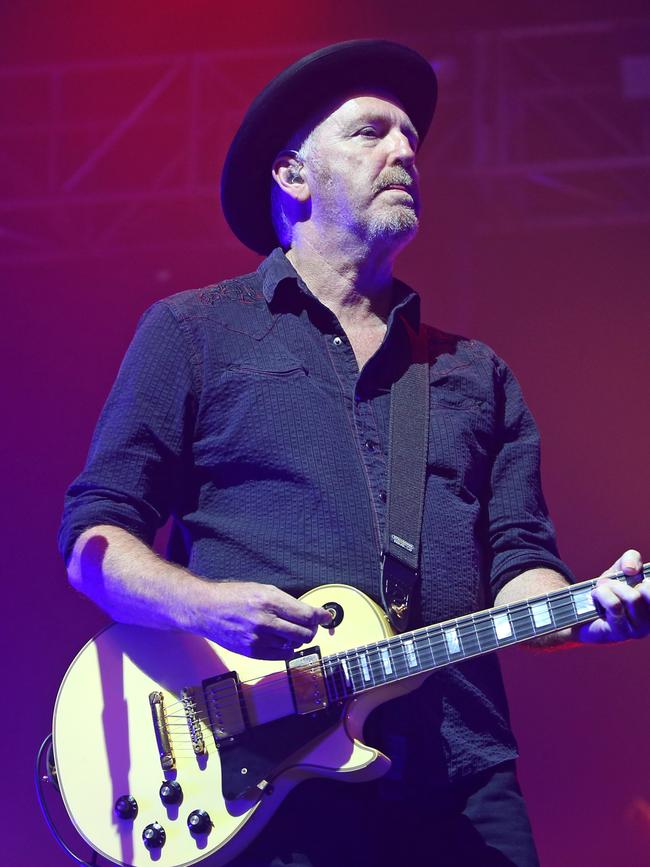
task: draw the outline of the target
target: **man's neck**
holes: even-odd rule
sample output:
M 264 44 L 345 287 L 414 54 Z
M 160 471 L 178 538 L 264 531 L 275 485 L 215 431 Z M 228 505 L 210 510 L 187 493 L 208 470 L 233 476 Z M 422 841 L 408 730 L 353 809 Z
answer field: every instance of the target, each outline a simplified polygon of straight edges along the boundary
M 329 249 L 323 244 L 317 245 L 305 242 L 293 246 L 287 253 L 287 257 L 313 294 L 336 315 L 345 331 L 376 327 L 380 327 L 386 320 L 390 311 L 393 292 L 392 257 L 377 255 L 370 256 L 365 250 L 350 251 L 343 248 Z

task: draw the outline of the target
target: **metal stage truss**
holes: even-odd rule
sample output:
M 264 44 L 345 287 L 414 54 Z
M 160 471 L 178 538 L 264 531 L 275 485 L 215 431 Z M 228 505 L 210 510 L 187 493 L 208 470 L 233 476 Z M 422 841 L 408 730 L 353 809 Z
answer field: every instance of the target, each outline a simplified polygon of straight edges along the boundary
M 173 245 L 207 248 L 223 237 L 217 205 L 217 175 L 228 141 L 251 95 L 251 83 L 263 84 L 276 70 L 317 45 L 293 45 L 264 50 L 245 50 L 5 68 L 0 71 L 0 261 L 15 264 L 99 255 L 108 256 L 127 250 L 166 249 Z M 556 26 L 403 38 L 431 59 L 442 81 L 439 114 L 423 160 L 426 184 L 453 185 L 476 204 L 467 216 L 474 231 L 485 233 L 524 232 L 550 227 L 573 228 L 650 222 L 650 19 L 605 21 Z

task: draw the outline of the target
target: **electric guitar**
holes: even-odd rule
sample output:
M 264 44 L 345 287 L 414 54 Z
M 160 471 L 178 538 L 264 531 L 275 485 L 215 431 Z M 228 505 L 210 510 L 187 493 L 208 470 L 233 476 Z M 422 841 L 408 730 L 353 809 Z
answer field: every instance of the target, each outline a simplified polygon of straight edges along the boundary
M 99 853 L 114 863 L 136 867 L 184 867 L 213 855 L 211 865 L 224 866 L 252 840 L 290 790 L 306 777 L 325 776 L 354 781 L 374 779 L 387 771 L 391 760 L 362 741 L 364 721 L 375 706 L 417 687 L 428 674 L 450 664 L 598 617 L 591 595 L 596 579 L 542 596 L 395 635 L 383 610 L 360 591 L 342 584 L 321 586 L 303 595 L 303 601 L 332 610 L 332 625 L 320 627 L 313 646 L 300 648 L 287 663 L 246 658 L 198 636 L 119 624 L 108 626 L 81 650 L 65 675 L 56 700 L 53 725 L 54 756 L 59 787 L 69 816 L 80 835 Z M 640 575 L 629 578 L 618 572 L 613 578 L 633 584 L 650 575 L 650 563 Z

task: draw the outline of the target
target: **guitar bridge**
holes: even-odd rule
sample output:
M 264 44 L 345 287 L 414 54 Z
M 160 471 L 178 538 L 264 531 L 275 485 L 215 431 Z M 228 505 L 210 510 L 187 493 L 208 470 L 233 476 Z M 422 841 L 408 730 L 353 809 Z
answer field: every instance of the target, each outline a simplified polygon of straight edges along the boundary
M 181 698 L 185 713 L 191 740 L 193 751 L 195 755 L 201 755 L 205 754 L 206 750 L 197 707 L 194 697 L 193 692 L 190 688 L 183 688 Z
M 162 692 L 158 691 L 153 691 L 149 696 L 154 731 L 162 769 L 166 772 L 175 768 L 175 760 L 172 751 L 164 705 L 164 700 Z

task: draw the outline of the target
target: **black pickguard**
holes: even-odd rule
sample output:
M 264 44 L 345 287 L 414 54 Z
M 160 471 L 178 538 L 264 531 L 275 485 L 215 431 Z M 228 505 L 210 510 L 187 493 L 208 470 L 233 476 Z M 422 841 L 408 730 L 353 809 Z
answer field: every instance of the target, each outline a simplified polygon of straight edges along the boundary
M 334 705 L 311 714 L 289 716 L 251 728 L 231 740 L 219 742 L 219 752 L 221 763 L 223 796 L 227 801 L 243 797 L 263 781 L 267 781 L 273 776 L 273 772 L 295 753 L 319 735 L 333 727 L 340 719 L 342 711 L 340 705 Z

